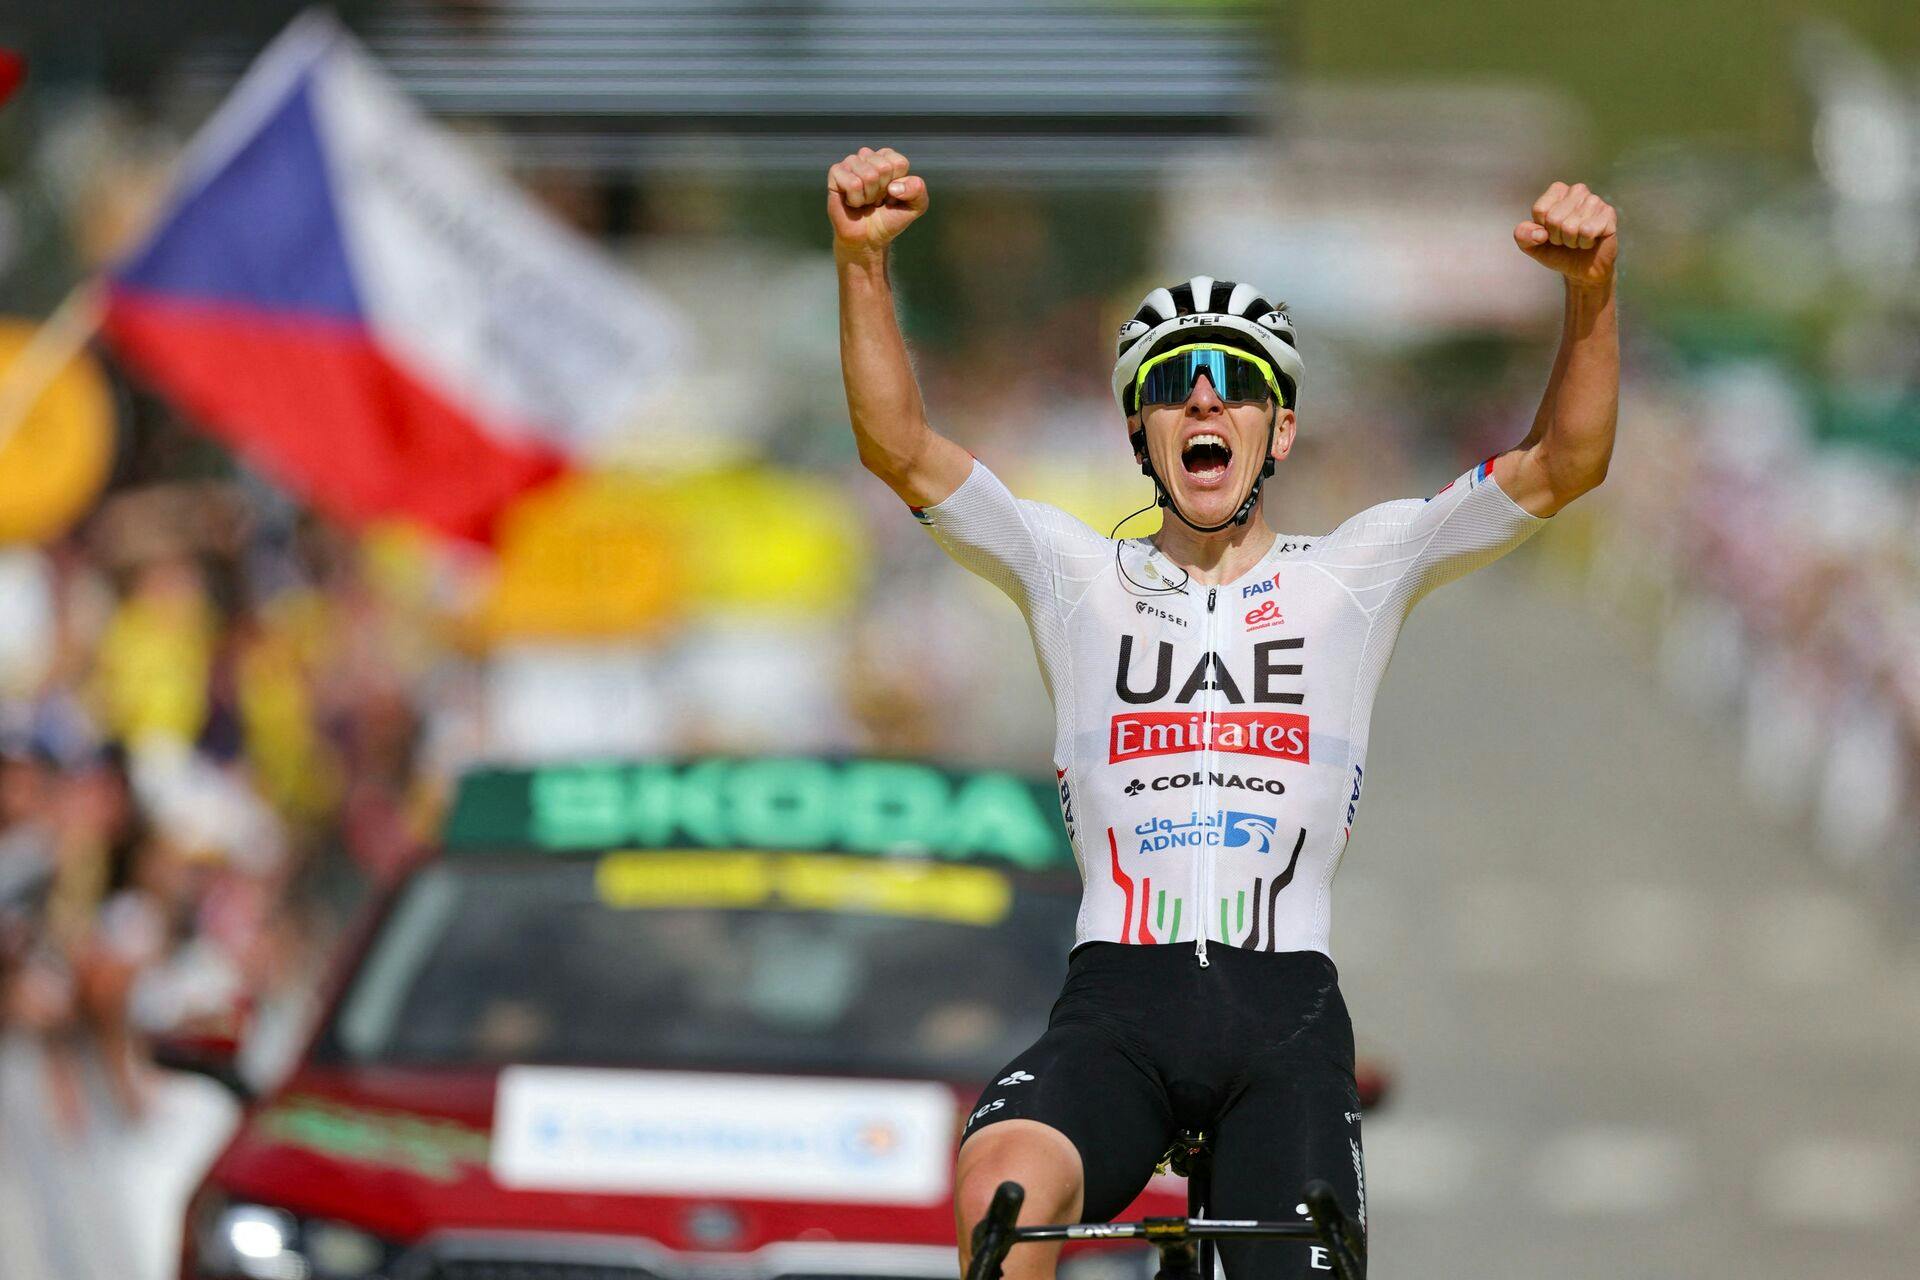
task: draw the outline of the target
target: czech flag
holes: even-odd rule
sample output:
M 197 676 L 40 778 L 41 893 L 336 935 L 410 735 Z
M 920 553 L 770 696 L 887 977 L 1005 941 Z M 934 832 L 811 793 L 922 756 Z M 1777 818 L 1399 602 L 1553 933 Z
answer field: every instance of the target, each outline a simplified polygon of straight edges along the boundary
M 269 46 L 187 150 L 173 196 L 151 237 L 109 274 L 103 332 L 129 366 L 247 460 L 328 515 L 351 524 L 388 516 L 410 517 L 453 536 L 486 541 L 498 514 L 515 497 L 641 425 L 649 388 L 673 367 L 679 328 L 667 307 L 622 277 L 615 265 L 486 168 L 402 98 L 371 59 L 330 16 L 308 14 Z

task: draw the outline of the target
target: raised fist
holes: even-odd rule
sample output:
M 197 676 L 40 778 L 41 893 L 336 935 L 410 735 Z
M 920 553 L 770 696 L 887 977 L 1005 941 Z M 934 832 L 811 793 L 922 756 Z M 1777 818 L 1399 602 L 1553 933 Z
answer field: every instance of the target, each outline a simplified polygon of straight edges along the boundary
M 1556 181 L 1533 204 L 1531 220 L 1518 224 L 1513 231 L 1517 245 L 1528 256 L 1562 274 L 1574 286 L 1585 289 L 1607 289 L 1613 284 L 1618 247 L 1618 220 L 1615 208 L 1589 190 L 1584 183 L 1568 184 Z
M 836 254 L 854 255 L 878 253 L 929 207 L 929 197 L 925 180 L 909 174 L 909 160 L 893 149 L 864 147 L 830 167 L 828 174 L 828 216 L 833 228 Z

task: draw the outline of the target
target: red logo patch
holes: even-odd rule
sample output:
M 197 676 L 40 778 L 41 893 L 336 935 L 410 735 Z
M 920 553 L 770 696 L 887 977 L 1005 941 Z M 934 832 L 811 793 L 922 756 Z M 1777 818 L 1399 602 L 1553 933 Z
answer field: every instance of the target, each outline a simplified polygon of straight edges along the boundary
M 1189 712 L 1152 712 L 1124 713 L 1113 717 L 1110 726 L 1110 763 L 1144 757 L 1197 752 L 1207 748 L 1226 754 L 1246 754 L 1309 763 L 1309 718 L 1305 714 L 1256 711 L 1214 712 L 1210 726 L 1204 714 Z
M 1266 600 L 1245 614 L 1244 621 L 1249 631 L 1285 622 L 1284 618 L 1276 602 L 1272 600 Z

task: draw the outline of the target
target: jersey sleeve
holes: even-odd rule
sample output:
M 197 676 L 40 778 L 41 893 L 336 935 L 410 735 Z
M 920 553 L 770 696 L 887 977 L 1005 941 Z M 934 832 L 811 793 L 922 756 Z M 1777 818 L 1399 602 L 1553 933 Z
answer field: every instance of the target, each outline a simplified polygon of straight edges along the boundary
M 1369 613 L 1388 607 L 1406 610 L 1436 588 L 1501 558 L 1548 523 L 1548 518 L 1531 515 L 1500 488 L 1494 478 L 1492 457 L 1456 478 L 1431 498 L 1398 500 L 1377 505 L 1352 517 L 1325 540 L 1328 567 L 1341 577 Z
M 913 514 L 961 567 L 990 581 L 1029 614 L 1045 608 L 1073 608 L 1102 564 L 1113 564 L 1114 544 L 1062 510 L 1015 495 L 977 458 L 964 483 L 934 507 L 916 507 Z
M 976 460 L 965 482 L 943 502 L 913 511 L 953 560 L 1007 594 L 1025 615 L 1047 689 L 1062 711 L 1062 723 L 1071 723 L 1071 708 L 1061 704 L 1071 698 L 1071 681 L 1065 678 L 1069 656 L 1067 620 L 1103 566 L 1112 567 L 1113 544 L 1058 507 L 1015 497 L 991 470 Z
M 929 529 L 937 543 L 962 566 L 1008 595 L 1025 612 L 1046 611 L 1057 596 L 1056 549 L 1049 532 L 1051 508 L 1018 499 L 994 473 L 976 459 L 966 481 L 942 502 L 923 508 L 913 508 L 914 517 Z

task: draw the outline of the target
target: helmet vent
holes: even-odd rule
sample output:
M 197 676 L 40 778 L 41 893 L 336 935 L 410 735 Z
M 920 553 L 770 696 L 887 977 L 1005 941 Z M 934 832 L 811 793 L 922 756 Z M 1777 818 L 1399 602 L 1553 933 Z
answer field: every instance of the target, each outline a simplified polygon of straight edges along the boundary
M 1170 320 L 1181 314 L 1173 292 L 1163 287 L 1156 289 L 1145 298 L 1136 318 L 1148 323 Z

